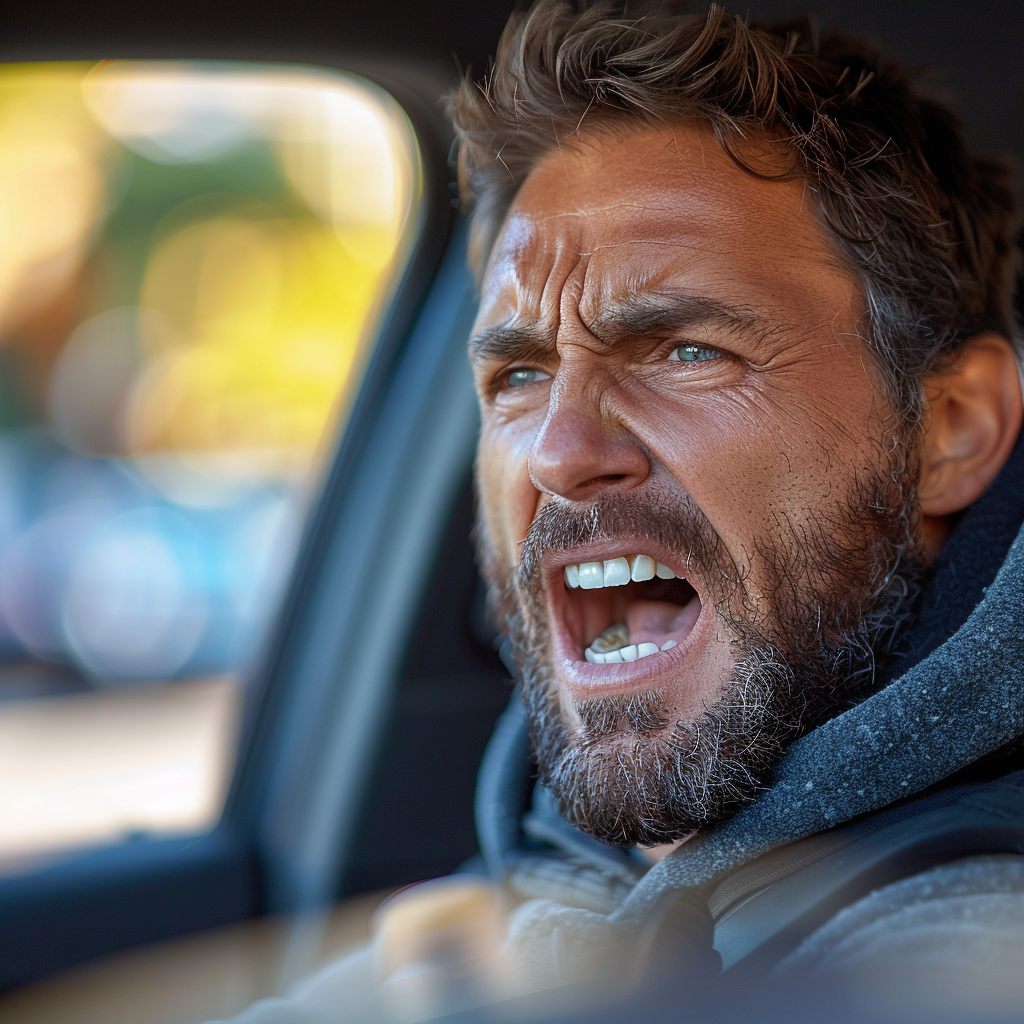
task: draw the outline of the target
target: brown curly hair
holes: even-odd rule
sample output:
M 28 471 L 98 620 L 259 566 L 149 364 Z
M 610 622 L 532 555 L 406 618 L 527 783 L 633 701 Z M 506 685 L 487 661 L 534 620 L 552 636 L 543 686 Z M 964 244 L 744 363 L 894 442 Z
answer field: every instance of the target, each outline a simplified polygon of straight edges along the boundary
M 909 74 L 862 41 L 834 34 L 818 35 L 809 19 L 772 26 L 753 25 L 713 4 L 706 14 L 681 14 L 663 0 L 602 0 L 594 4 L 541 0 L 512 16 L 501 38 L 494 63 L 482 83 L 465 79 L 448 103 L 459 140 L 459 178 L 464 207 L 472 211 L 471 259 L 479 274 L 519 186 L 542 156 L 583 131 L 628 129 L 632 125 L 698 124 L 710 128 L 729 155 L 750 174 L 770 176 L 743 157 L 743 139 L 768 138 L 781 145 L 791 165 L 775 177 L 802 177 L 812 195 L 820 220 L 862 283 L 869 321 L 867 332 L 893 400 L 909 428 L 918 425 L 923 407 L 922 379 L 975 333 L 989 329 L 1017 342 L 1013 307 L 1016 203 L 1008 166 L 969 154 L 953 114 L 914 90 Z

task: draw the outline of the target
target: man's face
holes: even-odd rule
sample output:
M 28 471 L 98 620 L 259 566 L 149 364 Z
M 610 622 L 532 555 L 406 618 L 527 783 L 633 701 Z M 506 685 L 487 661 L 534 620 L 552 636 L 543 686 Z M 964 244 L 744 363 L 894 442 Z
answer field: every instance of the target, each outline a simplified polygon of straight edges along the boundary
M 726 814 L 751 795 L 807 716 L 850 699 L 834 689 L 871 671 L 871 647 L 891 626 L 906 583 L 896 573 L 915 540 L 904 443 L 864 336 L 864 299 L 822 232 L 803 181 L 764 181 L 739 170 L 710 135 L 686 128 L 593 136 L 547 155 L 523 183 L 492 254 L 470 350 L 483 416 L 478 475 L 484 569 L 518 648 L 541 770 L 571 820 L 610 841 L 651 843 L 679 837 Z

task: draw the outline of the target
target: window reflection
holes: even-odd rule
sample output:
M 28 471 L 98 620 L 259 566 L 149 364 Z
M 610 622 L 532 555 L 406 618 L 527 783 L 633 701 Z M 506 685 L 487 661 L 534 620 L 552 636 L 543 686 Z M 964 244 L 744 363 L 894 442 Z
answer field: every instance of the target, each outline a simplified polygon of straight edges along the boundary
M 417 160 L 406 124 L 388 99 L 358 80 L 312 71 L 221 65 L 108 62 L 99 64 L 0 67 L 0 703 L 0 786 L 0 854 L 89 842 L 134 830 L 202 828 L 216 819 L 229 767 L 237 709 L 237 681 L 265 632 L 293 557 L 305 485 L 324 440 L 336 434 L 365 362 L 376 319 L 412 233 Z M 74 797 L 58 779 L 78 766 Z M 156 800 L 156 777 L 172 788 Z

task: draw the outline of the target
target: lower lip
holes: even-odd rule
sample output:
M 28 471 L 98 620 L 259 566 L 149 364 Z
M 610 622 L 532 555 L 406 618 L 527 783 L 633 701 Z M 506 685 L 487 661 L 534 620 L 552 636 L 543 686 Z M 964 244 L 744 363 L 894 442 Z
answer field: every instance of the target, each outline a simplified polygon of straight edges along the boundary
M 579 659 L 575 652 L 575 646 L 561 629 L 556 635 L 555 660 L 561 665 L 561 674 L 571 696 L 577 699 L 589 699 L 599 695 L 648 690 L 664 685 L 666 672 L 676 674 L 694 655 L 703 642 L 707 630 L 704 606 L 688 635 L 673 648 L 636 661 L 599 665 Z

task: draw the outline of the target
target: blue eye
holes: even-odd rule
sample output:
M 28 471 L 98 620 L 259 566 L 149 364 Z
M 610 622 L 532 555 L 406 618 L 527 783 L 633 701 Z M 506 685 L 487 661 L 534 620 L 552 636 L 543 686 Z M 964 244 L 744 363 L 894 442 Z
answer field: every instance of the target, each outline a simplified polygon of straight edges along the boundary
M 718 358 L 722 355 L 718 350 L 705 346 L 694 344 L 685 344 L 674 349 L 669 356 L 669 360 L 684 362 L 700 362 Z
M 516 369 L 509 372 L 506 379 L 509 387 L 515 388 L 520 387 L 549 378 L 548 374 L 540 370 L 534 369 Z

